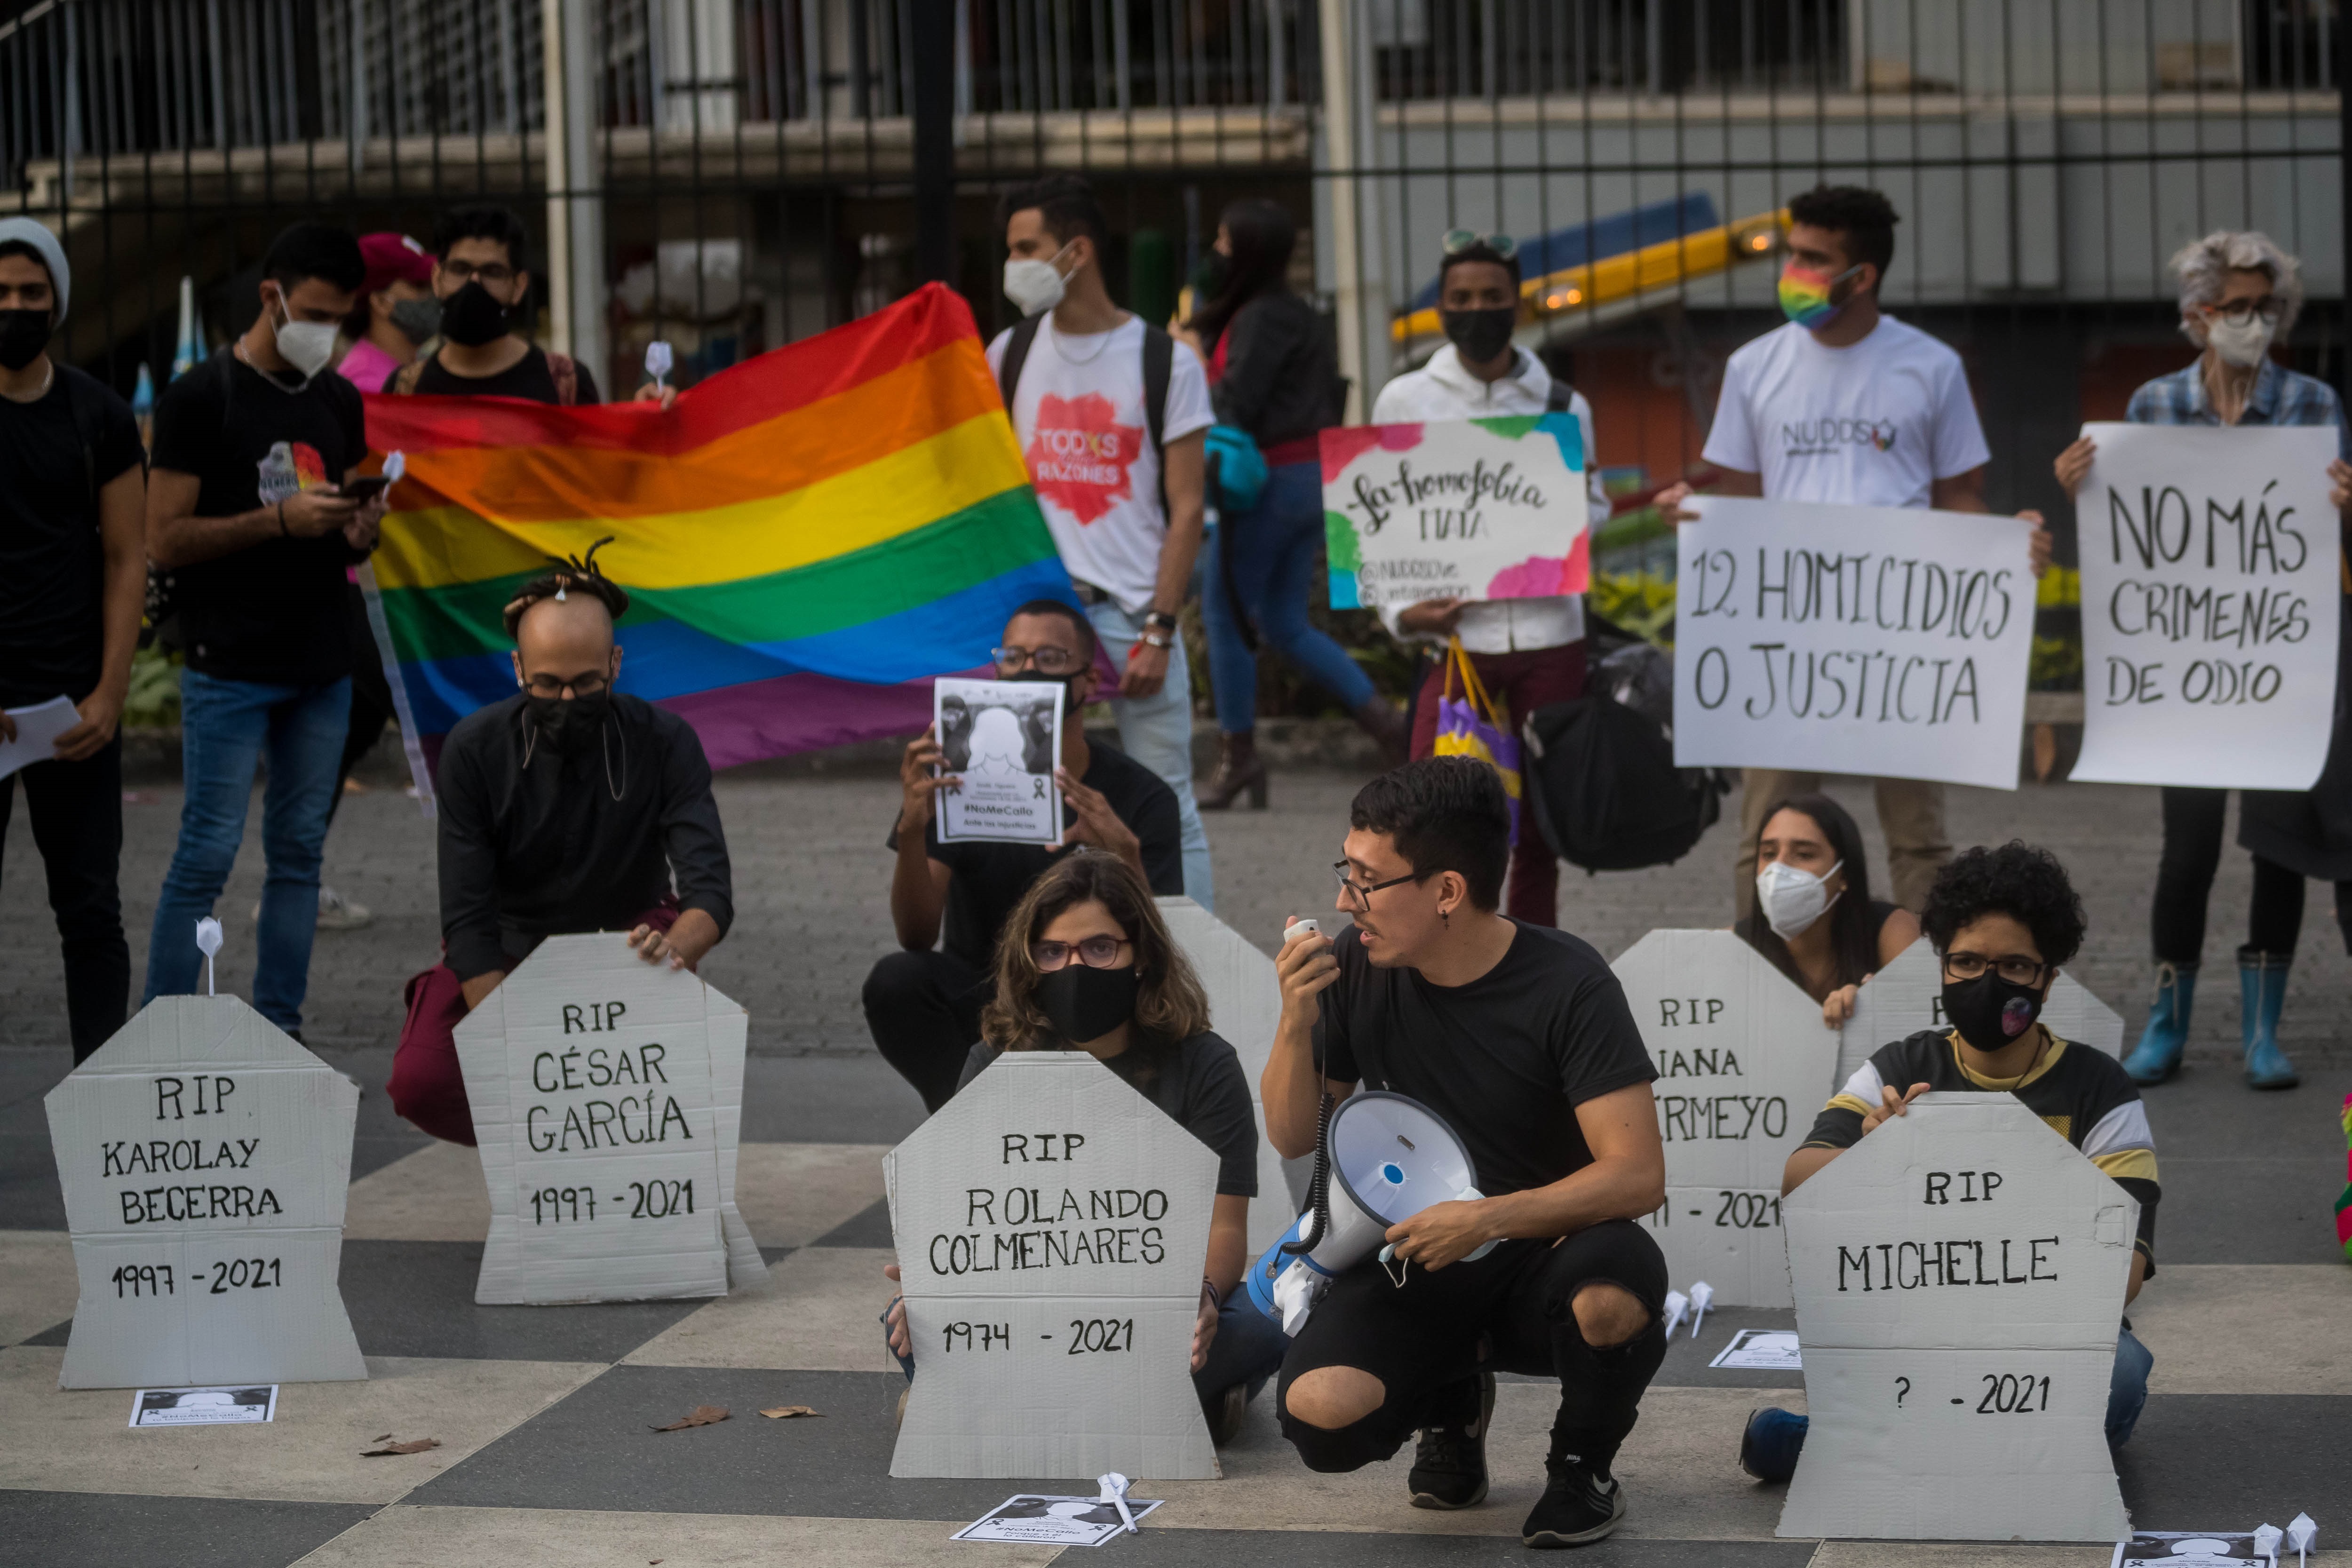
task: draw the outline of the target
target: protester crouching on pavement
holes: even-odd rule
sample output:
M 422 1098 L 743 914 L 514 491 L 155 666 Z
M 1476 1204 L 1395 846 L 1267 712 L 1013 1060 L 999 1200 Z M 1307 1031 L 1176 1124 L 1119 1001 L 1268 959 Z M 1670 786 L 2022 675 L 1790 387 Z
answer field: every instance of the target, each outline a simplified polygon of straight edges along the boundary
M 120 727 L 142 616 L 145 584 L 145 455 L 130 405 L 106 385 L 52 357 L 47 349 L 69 306 L 71 273 L 61 244 L 36 219 L 0 218 L 0 740 L 15 740 L 17 728 L 4 710 L 71 699 L 78 720 L 52 742 L 51 755 L 0 780 L 0 847 L 4 847 L 19 777 L 62 948 L 70 1043 L 78 1064 L 121 1028 L 127 1006 L 130 964 L 118 888 L 122 804 Z
M 1211 857 L 1192 787 L 1191 672 L 1178 622 L 1202 537 L 1204 434 L 1215 421 L 1201 362 L 1194 352 L 1113 304 L 1102 269 L 1108 222 L 1087 181 L 1057 174 L 1008 191 L 999 206 L 1009 252 L 1003 289 L 1027 320 L 992 341 L 987 352 L 1047 523 L 1118 679 L 1108 696 L 1125 752 L 1160 777 L 1174 794 L 1182 827 L 1182 886 L 1173 889 L 1213 909 Z
M 1814 502 L 1982 512 L 1989 453 L 1958 355 L 1940 341 L 1881 311 L 1880 292 L 1894 257 L 1896 214 L 1882 193 L 1862 187 L 1821 185 L 1790 199 L 1789 258 L 1779 289 L 1787 324 L 1736 351 L 1726 366 L 1720 399 L 1703 457 L 1718 469 L 1714 493 Z M 1917 910 L 1938 868 L 1950 856 L 1941 783 L 1882 777 L 1873 782 L 1895 902 Z M 1746 771 L 1734 904 L 1743 917 L 1752 906 L 1757 842 L 1765 806 L 1791 795 L 1820 792 L 1822 773 L 1751 767 Z M 1656 500 L 1669 521 L 1685 521 L 1692 486 L 1682 482 L 1660 493 Z M 2049 561 L 2051 542 L 2038 512 L 2018 513 L 2034 523 L 2032 563 L 2038 576 Z
M 468 1101 L 456 1055 L 453 1028 L 549 935 L 622 930 L 643 960 L 690 971 L 726 934 L 733 917 L 730 866 L 704 749 L 686 719 L 613 689 L 623 665 L 613 626 L 628 606 L 627 594 L 597 572 L 590 557 L 530 580 L 503 611 L 519 693 L 467 715 L 449 732 L 437 766 L 438 857 L 444 962 L 408 982 L 406 1016 L 388 1090 L 396 1111 L 427 1132 L 462 1144 L 475 1142 Z
M 2339 457 L 2328 468 L 2333 502 L 2341 513 L 2352 501 L 2352 451 L 2337 395 L 2328 384 L 2277 364 L 2269 351 L 2290 332 L 2304 299 L 2298 263 L 2262 233 L 2217 231 L 2177 251 L 2168 265 L 2179 279 L 2180 330 L 2200 352 L 2188 366 L 2142 384 L 2129 401 L 2126 422 L 2172 426 L 2333 426 L 2338 434 Z M 2292 1088 L 2300 1079 L 2275 1037 L 2285 985 L 2301 931 L 2306 877 L 2335 882 L 2337 921 L 2352 944 L 2352 736 L 2338 723 L 2320 780 L 2307 792 L 2242 791 L 2239 843 L 2253 856 L 2253 880 L 2246 944 L 2239 949 L 2244 1076 L 2257 1089 Z M 2200 971 L 2210 888 L 2221 860 L 2227 791 L 2166 785 L 2162 790 L 2163 844 L 2150 912 L 2157 985 L 2148 1022 L 2124 1068 L 2141 1085 L 2161 1084 L 2177 1072 L 2187 1040 Z M 2056 459 L 2055 475 L 2071 498 L 2087 478 L 2096 449 L 2087 436 L 2070 445 Z M 2352 671 L 2352 636 L 2339 640 L 2339 686 Z
M 1444 236 L 1438 310 L 1449 340 L 1423 368 L 1389 381 L 1374 405 L 1373 423 L 1412 423 L 1566 412 L 1578 421 L 1586 467 L 1587 525 L 1596 531 L 1609 520 L 1610 507 L 1597 463 L 1593 411 L 1587 400 L 1511 339 L 1518 316 L 1522 264 L 1513 237 L 1454 230 Z M 1447 596 L 1380 610 L 1383 624 L 1400 640 L 1440 644 L 1457 637 L 1486 689 L 1507 709 L 1515 726 L 1540 707 L 1582 696 L 1588 665 L 1583 597 L 1570 595 L 1491 602 Z M 1547 926 L 1557 922 L 1558 864 L 1540 834 L 1523 830 L 1513 851 L 1505 910 L 1511 918 Z M 1428 756 L 1434 746 L 1446 667 L 1442 661 L 1426 674 L 1413 712 L 1411 754 Z
M 348 730 L 352 660 L 346 570 L 373 551 L 383 497 L 356 500 L 338 489 L 367 453 L 361 393 L 329 369 L 340 325 L 353 311 L 366 268 L 355 239 L 337 227 L 301 222 L 280 233 L 263 258 L 258 319 L 229 347 L 169 384 L 158 400 L 147 508 L 147 553 L 171 575 L 187 656 L 181 690 L 185 794 L 177 845 L 156 906 L 143 998 L 194 993 L 202 977 L 195 921 L 210 915 L 236 858 L 257 771 L 267 763 L 262 842 L 267 863 L 252 991 L 256 1009 L 298 1039 L 319 907 L 321 849 Z
M 1011 616 L 993 657 L 998 679 L 1062 682 L 1066 689 L 1057 781 L 1070 812 L 1064 848 L 997 840 L 940 841 L 936 794 L 960 781 L 943 771 L 944 752 L 930 730 L 908 745 L 901 761 L 902 803 L 887 844 L 896 856 L 888 901 L 900 950 L 879 960 L 866 980 L 862 1005 L 877 1049 L 934 1111 L 953 1095 L 996 984 L 992 958 L 1008 918 L 1032 886 L 1069 846 L 1087 845 L 1122 859 L 1157 895 L 1184 891 L 1181 819 L 1175 795 L 1154 772 L 1121 752 L 1089 743 L 1077 716 L 1096 693 L 1097 649 L 1094 623 L 1080 610 L 1057 599 L 1025 604 Z
M 1736 922 L 1734 931 L 1822 1006 L 1824 1025 L 1835 1030 L 1852 1017 L 1860 986 L 1916 941 L 1921 926 L 1910 911 L 1872 897 L 1864 845 L 1858 826 L 1845 809 L 1826 795 L 1795 795 L 1769 805 L 1764 814 L 1756 858 L 1756 907 Z

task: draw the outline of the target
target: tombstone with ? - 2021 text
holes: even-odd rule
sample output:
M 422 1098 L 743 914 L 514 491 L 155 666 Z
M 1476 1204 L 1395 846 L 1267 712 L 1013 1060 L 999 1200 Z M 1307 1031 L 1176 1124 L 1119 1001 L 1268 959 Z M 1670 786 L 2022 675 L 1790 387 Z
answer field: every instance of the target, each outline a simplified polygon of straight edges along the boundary
M 1110 1470 L 1154 1479 L 1208 1479 L 1221 1474 L 1189 1369 L 1218 1168 L 1216 1154 L 1108 1068 L 1084 1052 L 1007 1051 L 886 1157 L 886 1183 L 916 1368 L 891 1465 L 892 1477 L 1093 1478 Z
M 79 1300 L 58 1383 L 67 1389 L 364 1380 L 368 1376 L 339 1289 L 340 1257 L 359 1089 L 235 996 L 157 997 L 49 1092 L 45 1100 L 79 1281 Z
M 2011 1094 L 1930 1092 L 1838 1155 L 1788 1197 L 1784 1206 L 1811 1426 L 1777 1531 L 1796 1537 L 2114 1542 L 2129 1529 L 2103 1429 L 2139 1207 L 2135 1200 Z
M 1780 1174 L 1827 1097 L 1822 1088 L 1837 1053 L 1837 1036 L 1823 1024 L 1820 1006 L 1738 936 L 1722 931 L 1660 930 L 1646 934 L 1612 965 L 1660 1077 L 1653 1085 L 1666 1161 L 1666 1202 L 1643 1220 L 1664 1253 L 1672 1280 L 1707 1279 L 1717 1304 L 1785 1308 L 1790 1300 L 1781 1217 Z
M 734 1197 L 748 1019 L 741 1007 L 690 973 L 643 961 L 616 931 L 548 937 L 454 1031 L 490 1201 L 491 1221 L 475 1299 L 480 1304 L 544 1304 L 719 1296 L 767 1272 Z

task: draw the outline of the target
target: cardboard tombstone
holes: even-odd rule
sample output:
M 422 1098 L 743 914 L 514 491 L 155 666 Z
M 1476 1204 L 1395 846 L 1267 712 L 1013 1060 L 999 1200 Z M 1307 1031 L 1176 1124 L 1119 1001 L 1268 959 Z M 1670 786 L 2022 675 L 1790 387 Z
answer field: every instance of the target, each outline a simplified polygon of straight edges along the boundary
M 151 1003 L 48 1093 L 45 1101 L 79 1275 L 79 1294 L 59 1382 L 66 1389 L 362 1380 L 368 1375 L 339 1289 L 340 1256 L 359 1093 L 355 1085 L 234 996 L 165 996 Z
M 491 1221 L 475 1299 L 480 1304 L 542 1304 L 719 1296 L 767 1272 L 734 1198 L 748 1019 L 741 1007 L 689 973 L 644 962 L 616 931 L 547 938 L 454 1031 L 490 1201 Z
M 2137 1203 L 2011 1093 L 1929 1093 L 1841 1154 L 1785 1200 L 1784 1210 L 1811 1425 L 1777 1531 L 1781 1536 L 2113 1542 L 2129 1531 L 2103 1427 L 2137 1216 Z
M 1304 1208 L 1312 1155 L 1285 1161 L 1267 1138 L 1260 1087 L 1280 1016 L 1280 995 L 1274 961 L 1231 927 L 1188 898 L 1175 895 L 1156 900 L 1172 937 L 1192 965 L 1208 995 L 1213 1029 L 1234 1047 L 1249 1087 L 1258 1133 L 1258 1192 L 1251 1202 L 1248 1237 L 1253 1258 L 1278 1239 Z
M 1941 1004 L 1942 969 L 1931 944 L 1923 935 L 1858 990 L 1853 1015 L 1841 1032 L 1835 1076 L 1829 1091 L 1833 1093 L 1881 1047 L 1925 1029 L 1949 1029 Z M 2039 1018 L 2056 1036 L 2118 1058 L 2122 1054 L 2124 1025 L 2121 1016 L 2062 968 Z
M 1820 1006 L 1738 936 L 1722 931 L 1660 930 L 1646 934 L 1612 964 L 1660 1076 L 1654 1085 L 1666 1162 L 1666 1202 L 1643 1220 L 1665 1254 L 1671 1280 L 1708 1280 L 1719 1304 L 1785 1308 L 1791 1300 L 1781 1222 L 1780 1177 L 1789 1155 L 1801 1143 L 1826 1097 L 1821 1087 L 1837 1054 L 1837 1036 L 1823 1025 Z
M 1109 1470 L 1161 1480 L 1221 1475 L 1188 1368 L 1218 1167 L 1213 1152 L 1097 1060 L 1082 1052 L 1006 1052 L 886 1157 L 886 1182 L 917 1369 L 892 1459 L 892 1477 L 1093 1478 Z

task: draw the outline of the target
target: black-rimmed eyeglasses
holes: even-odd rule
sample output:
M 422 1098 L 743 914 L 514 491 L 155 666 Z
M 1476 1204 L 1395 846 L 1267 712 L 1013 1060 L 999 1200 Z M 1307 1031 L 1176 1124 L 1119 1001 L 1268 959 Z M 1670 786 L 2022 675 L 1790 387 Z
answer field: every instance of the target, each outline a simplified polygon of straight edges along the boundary
M 1954 980 L 1969 981 L 1980 978 L 1990 968 L 2007 983 L 2027 986 L 2037 984 L 2054 966 L 2014 955 L 1993 960 L 1976 952 L 1962 951 L 1944 954 L 1943 968 L 1946 974 Z
M 1332 868 L 1339 882 L 1358 911 L 1368 912 L 1370 895 L 1385 889 L 1423 879 L 1419 874 L 1410 874 L 1369 884 L 1360 883 L 1352 879 L 1350 864 L 1344 859 L 1334 863 Z

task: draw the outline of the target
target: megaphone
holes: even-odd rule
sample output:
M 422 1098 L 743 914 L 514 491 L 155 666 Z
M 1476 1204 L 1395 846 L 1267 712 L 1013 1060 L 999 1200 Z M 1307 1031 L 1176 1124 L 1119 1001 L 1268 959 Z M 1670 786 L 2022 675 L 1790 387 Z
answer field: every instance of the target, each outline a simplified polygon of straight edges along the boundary
M 1269 1317 L 1282 1322 L 1287 1314 L 1276 1300 L 1277 1281 L 1294 1268 L 1304 1269 L 1319 1283 L 1362 1261 L 1382 1245 L 1387 1228 L 1440 1202 L 1479 1199 L 1475 1169 L 1458 1137 L 1441 1117 L 1418 1100 L 1393 1092 L 1374 1090 L 1350 1096 L 1333 1113 L 1318 1152 L 1318 1199 L 1249 1269 L 1245 1283 L 1253 1302 Z M 1464 1260 L 1484 1257 L 1496 1244 L 1489 1241 Z

